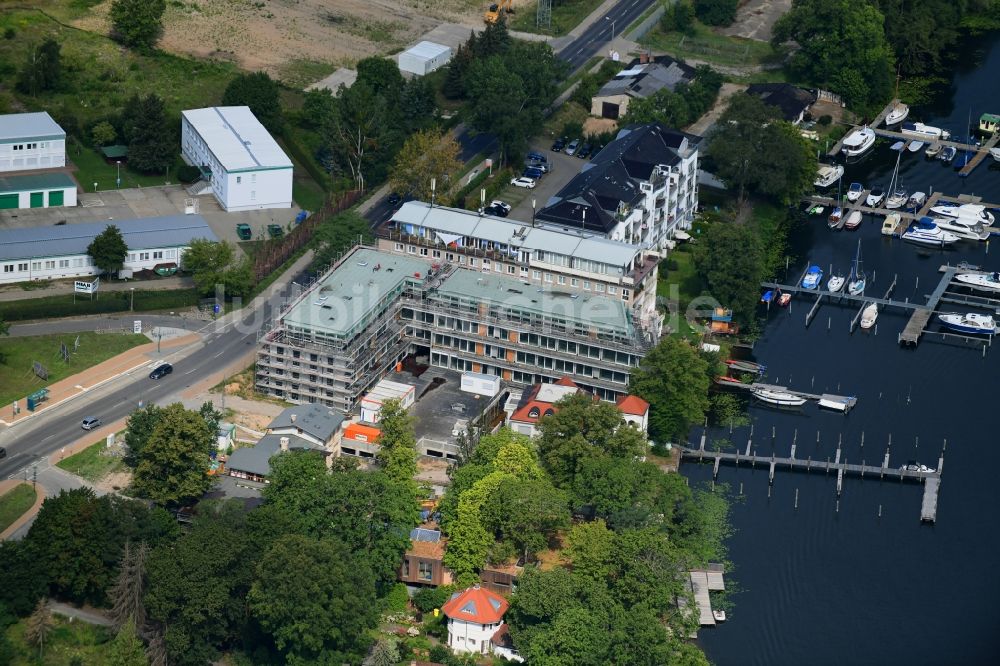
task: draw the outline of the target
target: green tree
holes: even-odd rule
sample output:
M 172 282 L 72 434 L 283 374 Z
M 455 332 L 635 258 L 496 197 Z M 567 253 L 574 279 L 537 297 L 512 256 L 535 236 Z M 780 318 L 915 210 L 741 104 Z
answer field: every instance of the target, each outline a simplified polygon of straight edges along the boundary
M 465 98 L 465 78 L 474 58 L 473 52 L 465 43 L 458 47 L 454 56 L 447 66 L 442 91 L 445 97 L 452 100 Z M 475 41 L 475 33 L 469 39 Z
M 222 106 L 247 106 L 256 118 L 272 133 L 281 133 L 284 121 L 282 113 L 280 89 L 277 82 L 272 79 L 265 71 L 238 74 L 227 86 L 222 96 Z
M 739 0 L 694 0 L 694 12 L 700 21 L 708 25 L 727 26 L 733 23 L 736 17 Z
M 876 0 L 875 5 L 886 18 L 884 26 L 887 40 L 894 50 L 901 73 L 908 76 L 932 75 L 939 72 L 945 60 L 955 55 L 955 45 L 962 35 L 962 16 L 975 12 L 975 3 L 944 0 L 923 0 L 919 2 L 907 2 L 903 0 Z M 1000 4 L 994 3 L 995 11 L 1000 12 Z
M 196 287 L 201 293 L 207 295 L 215 293 L 217 286 L 221 285 L 228 292 L 228 282 L 233 270 L 238 270 L 241 262 L 237 260 L 235 250 L 232 244 L 226 241 L 212 241 L 204 239 L 194 239 L 182 256 L 181 264 L 183 269 L 191 274 Z
M 375 94 L 381 96 L 388 101 L 398 101 L 405 84 L 404 80 L 397 64 L 393 59 L 378 56 L 371 56 L 359 60 L 356 66 L 357 76 L 356 82 L 369 85 Z
M 110 11 L 110 17 L 114 33 L 121 42 L 127 46 L 142 49 L 150 49 L 154 46 L 162 31 L 162 17 L 166 7 L 166 0 L 113 0 Z
M 567 537 L 568 548 L 566 552 L 571 562 L 573 575 L 591 578 L 595 580 L 604 580 L 610 571 L 615 539 L 612 531 L 607 528 L 603 519 L 590 522 L 580 523 L 572 527 Z
M 631 387 L 634 393 L 650 403 L 650 432 L 653 438 L 661 441 L 683 439 L 692 424 L 701 422 L 709 406 L 708 395 L 709 381 L 706 369 L 707 364 L 687 341 L 674 337 L 666 337 L 648 354 L 644 357 L 639 367 L 633 370 Z M 749 283 L 750 277 L 744 277 Z
M 107 665 L 112 666 L 146 666 L 150 663 L 146 656 L 144 646 L 137 633 L 135 620 L 130 618 L 119 630 L 115 638 L 110 642 L 107 652 Z
M 9 576 L 0 587 L 0 610 L 6 610 L 19 618 L 28 615 L 39 598 L 47 593 L 48 573 L 43 564 L 38 558 L 36 549 L 29 539 L 0 541 L 0 571 L 17 572 L 17 575 Z
M 460 586 L 475 583 L 475 574 L 485 563 L 489 552 L 495 541 L 494 537 L 483 526 L 479 508 L 470 501 L 459 499 L 456 516 L 449 526 L 449 544 L 444 556 L 444 564 L 455 573 L 456 581 Z
M 493 518 L 490 526 L 499 538 L 516 546 L 526 557 L 545 549 L 556 533 L 569 527 L 570 521 L 568 494 L 555 488 L 548 479 L 526 479 L 509 478 L 504 480 L 490 499 L 490 512 Z
M 472 62 L 465 82 L 473 126 L 480 131 L 494 133 L 498 138 L 502 159 L 509 159 L 527 145 L 527 138 L 534 135 L 541 122 L 541 109 L 535 100 L 530 99 L 523 80 L 514 72 L 509 69 L 506 62 L 499 55 Z
M 209 453 L 215 442 L 215 433 L 210 431 L 204 419 L 198 412 L 185 409 L 179 402 L 163 408 L 160 419 L 140 455 L 133 479 L 132 489 L 138 496 L 153 500 L 161 505 L 178 505 L 200 497 L 213 483 L 207 473 L 210 462 Z
M 278 648 L 291 657 L 310 664 L 325 660 L 329 663 L 338 663 L 357 656 L 363 644 L 365 632 L 376 624 L 374 576 L 362 557 L 353 553 L 342 543 L 329 539 L 318 540 L 299 535 L 290 535 L 279 539 L 263 557 L 257 569 L 257 575 L 247 599 L 252 614 L 272 636 Z
M 143 602 L 146 562 L 149 551 L 145 542 L 140 542 L 136 547 L 126 540 L 120 561 L 116 580 L 108 592 L 108 596 L 111 603 L 111 617 L 115 628 L 122 629 L 132 622 L 133 634 L 136 626 L 145 626 L 146 614 Z
M 362 662 L 363 666 L 395 666 L 400 660 L 400 655 L 397 643 L 394 639 L 380 638 L 375 643 L 372 648 L 371 652 L 366 659 Z
M 339 168 L 352 180 L 356 189 L 364 190 L 368 181 L 369 169 L 375 169 L 378 163 L 392 153 L 398 139 L 398 128 L 393 126 L 391 114 L 398 110 L 387 107 L 385 100 L 367 84 L 355 82 L 350 88 L 341 87 L 335 100 L 333 113 L 328 124 L 327 134 L 329 146 L 338 161 Z
M 134 468 L 138 465 L 142 452 L 160 419 L 162 409 L 154 403 L 150 402 L 132 412 L 126 422 L 126 431 L 124 439 L 127 450 L 124 457 L 125 463 L 130 467 Z
M 109 224 L 104 230 L 95 237 L 88 246 L 87 253 L 94 261 L 95 265 L 104 272 L 117 274 L 124 266 L 124 262 L 128 253 L 128 247 L 119 228 L 115 225 Z
M 42 92 L 53 91 L 57 89 L 61 81 L 62 75 L 60 44 L 52 39 L 46 39 L 39 48 L 32 47 L 29 51 L 25 63 L 18 77 L 17 88 L 22 92 L 34 96 Z
M 354 209 L 350 209 L 332 218 L 321 222 L 315 232 L 316 246 L 313 263 L 313 267 L 324 270 L 348 249 L 361 241 L 368 241 L 372 238 L 370 222 Z
M 416 442 L 413 426 L 413 418 L 409 416 L 398 400 L 389 400 L 382 404 L 379 415 L 379 426 L 381 433 L 378 440 L 379 448 L 377 457 L 387 477 L 393 481 L 405 486 L 415 485 L 413 479 L 417 472 L 416 457 Z
M 461 148 L 458 143 L 450 134 L 446 136 L 439 128 L 417 132 L 409 137 L 396 157 L 389 176 L 390 185 L 394 190 L 411 194 L 414 198 L 423 201 L 430 201 L 432 197 L 431 180 L 435 180 L 436 188 L 435 201 L 446 206 L 450 202 L 448 191 L 451 175 L 458 172 L 463 163 L 459 158 Z
M 176 150 L 173 125 L 168 121 L 163 100 L 155 94 L 150 94 L 144 98 L 134 95 L 129 100 L 123 113 L 123 130 L 129 141 L 128 146 L 129 166 L 143 173 L 166 173 L 175 160 Z
M 91 137 L 94 145 L 101 147 L 113 144 L 117 138 L 117 133 L 113 125 L 109 122 L 105 120 L 94 125 L 91 130 Z
M 705 242 L 698 245 L 694 255 L 695 265 L 708 284 L 712 296 L 727 307 L 732 309 L 736 320 L 744 324 L 752 321 L 759 293 L 759 285 L 764 276 L 764 256 L 759 234 L 754 225 L 721 222 L 707 228 L 703 236 Z

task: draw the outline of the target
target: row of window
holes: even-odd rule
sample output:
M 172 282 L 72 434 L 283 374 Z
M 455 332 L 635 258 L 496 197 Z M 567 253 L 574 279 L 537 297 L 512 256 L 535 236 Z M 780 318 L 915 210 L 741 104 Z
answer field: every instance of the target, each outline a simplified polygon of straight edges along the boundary
M 433 577 L 433 563 L 421 561 L 419 561 L 417 567 L 417 576 L 418 580 L 430 582 Z M 410 578 L 410 558 L 404 558 L 403 567 L 403 578 Z
M 38 143 L 15 144 L 11 147 L 14 151 L 35 150 L 40 149 L 44 149 L 48 147 L 48 142 L 42 142 Z
M 134 252 L 130 252 L 128 255 L 128 262 L 155 260 L 162 259 L 175 259 L 177 256 L 177 249 L 169 249 L 167 250 L 161 250 Z
M 90 256 L 71 259 L 67 259 L 36 261 L 30 262 L 30 270 L 34 271 L 47 270 L 74 268 L 80 268 L 93 266 L 93 260 Z M 17 263 L 3 264 L 3 273 L 21 273 L 28 272 L 29 268 L 29 262 L 21 262 Z

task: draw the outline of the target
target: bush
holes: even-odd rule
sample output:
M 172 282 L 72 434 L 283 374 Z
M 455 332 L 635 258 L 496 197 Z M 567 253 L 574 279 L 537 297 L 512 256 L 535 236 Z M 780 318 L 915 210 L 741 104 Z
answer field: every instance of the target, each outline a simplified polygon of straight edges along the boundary
M 75 304 L 73 294 L 69 294 L 25 300 L 6 302 L 0 305 L 0 318 L 8 322 L 128 311 L 130 307 L 130 292 L 126 291 L 102 292 L 97 299 L 90 300 L 86 297 L 77 297 Z M 174 310 L 198 305 L 199 299 L 196 290 L 192 289 L 171 290 L 135 291 L 134 296 L 134 311 Z
M 454 586 L 446 586 L 448 585 L 435 588 L 425 587 L 418 591 L 414 596 L 412 600 L 415 607 L 423 613 L 430 613 L 436 608 L 440 608 L 449 598 L 454 591 Z
M 694 10 L 697 17 L 701 22 L 708 25 L 721 26 L 728 26 L 735 20 L 737 9 L 739 4 L 738 0 L 694 0 Z
M 393 614 L 406 612 L 409 598 L 406 585 L 402 583 L 397 583 L 391 588 L 389 592 L 383 600 L 384 608 L 384 612 Z
M 185 164 L 181 164 L 176 171 L 176 175 L 179 182 L 187 184 L 197 181 L 201 176 L 201 170 L 194 166 Z
M 440 663 L 445 663 L 450 658 L 451 654 L 450 650 L 446 647 L 437 643 L 430 649 L 429 658 L 431 662 Z
M 582 123 L 575 121 L 569 121 L 564 124 L 562 131 L 562 136 L 568 137 L 571 140 L 575 138 L 579 138 L 583 136 L 583 127 Z
M 16 30 L 12 27 L 7 27 L 4 32 L 4 38 L 8 40 L 14 39 L 16 35 Z
M 818 123 L 823 126 L 829 126 L 832 122 L 832 116 L 827 114 L 822 116 L 818 119 Z

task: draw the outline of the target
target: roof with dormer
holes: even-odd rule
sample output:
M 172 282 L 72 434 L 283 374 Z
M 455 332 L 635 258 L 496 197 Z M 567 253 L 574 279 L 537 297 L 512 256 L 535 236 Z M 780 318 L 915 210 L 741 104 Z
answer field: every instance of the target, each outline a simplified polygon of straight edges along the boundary
M 509 606 L 508 601 L 501 596 L 477 585 L 451 595 L 451 599 L 443 605 L 441 610 L 448 618 L 485 625 L 499 622 Z

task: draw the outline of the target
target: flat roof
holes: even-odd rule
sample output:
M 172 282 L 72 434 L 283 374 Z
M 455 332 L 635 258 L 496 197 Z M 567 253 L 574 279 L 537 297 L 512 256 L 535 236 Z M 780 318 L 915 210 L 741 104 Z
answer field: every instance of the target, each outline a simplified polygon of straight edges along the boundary
M 625 303 L 619 299 L 546 289 L 509 278 L 467 270 L 458 270 L 443 281 L 438 290 L 439 294 L 475 303 L 485 303 L 556 319 L 561 319 L 589 327 L 608 328 L 630 335 L 633 329 Z
M 52 118 L 47 112 L 33 112 L 29 113 L 8 114 L 0 115 L 0 141 L 6 142 L 19 139 L 46 138 L 65 139 L 65 132 Z
M 70 188 L 76 189 L 77 185 L 67 173 L 46 173 L 44 174 L 18 175 L 8 175 L 0 176 L 0 194 Z
M 205 142 L 211 152 L 228 172 L 291 168 L 293 163 L 247 106 L 226 107 L 212 107 L 181 111 L 183 115 Z
M 333 271 L 328 274 L 309 290 L 282 318 L 285 327 L 340 337 L 349 336 L 369 316 L 386 297 L 399 291 L 406 279 L 416 279 L 415 274 L 424 275 L 431 264 L 419 260 L 366 248 L 358 248 Z
M 93 239 L 109 225 L 118 226 L 130 250 L 179 247 L 187 246 L 194 239 L 218 240 L 201 215 L 173 215 L 161 217 L 129 220 L 115 220 L 90 223 L 0 230 L 0 261 L 49 257 L 84 255 Z
M 406 54 L 425 59 L 430 59 L 452 50 L 448 46 L 424 40 L 403 52 Z

